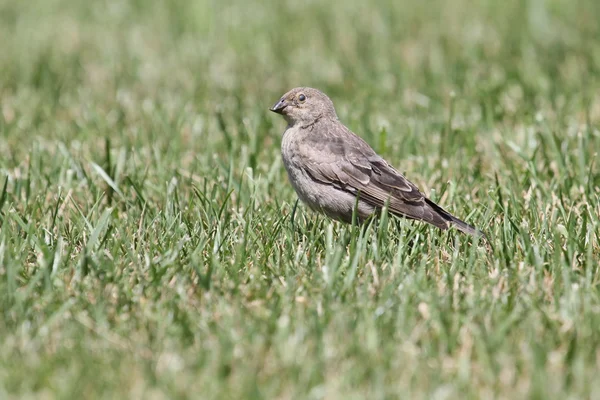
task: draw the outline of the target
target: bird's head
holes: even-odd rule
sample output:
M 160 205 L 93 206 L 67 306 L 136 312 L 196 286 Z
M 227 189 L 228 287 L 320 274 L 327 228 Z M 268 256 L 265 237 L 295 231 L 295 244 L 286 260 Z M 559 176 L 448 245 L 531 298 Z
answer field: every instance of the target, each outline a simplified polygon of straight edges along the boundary
M 312 124 L 321 118 L 325 117 L 338 119 L 332 102 L 327 95 L 316 89 L 305 87 L 299 87 L 291 90 L 284 94 L 277 103 L 272 106 L 270 110 L 283 116 L 290 125 L 300 124 L 304 126 Z

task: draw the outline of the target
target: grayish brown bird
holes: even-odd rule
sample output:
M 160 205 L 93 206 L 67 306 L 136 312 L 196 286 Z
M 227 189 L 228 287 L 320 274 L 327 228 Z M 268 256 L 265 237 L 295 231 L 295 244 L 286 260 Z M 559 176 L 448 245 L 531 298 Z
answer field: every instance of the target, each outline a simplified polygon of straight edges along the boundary
M 424 196 L 413 183 L 408 180 L 381 157 L 363 140 L 339 121 L 333 104 L 329 97 L 320 91 L 309 87 L 298 87 L 287 92 L 270 110 L 283 116 L 288 124 L 282 138 L 282 158 L 290 180 L 300 199 L 311 208 L 324 213 L 332 218 L 351 223 L 354 209 L 359 220 L 364 220 L 387 204 L 390 212 L 398 216 L 424 221 L 444 230 L 453 225 L 460 231 L 478 237 L 485 236 L 482 232 L 455 217 Z

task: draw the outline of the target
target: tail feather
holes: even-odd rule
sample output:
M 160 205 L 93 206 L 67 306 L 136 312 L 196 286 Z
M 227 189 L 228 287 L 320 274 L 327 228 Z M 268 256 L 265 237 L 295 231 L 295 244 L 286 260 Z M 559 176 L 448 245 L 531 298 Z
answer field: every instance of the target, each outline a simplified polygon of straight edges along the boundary
M 425 199 L 426 203 L 435 211 L 447 221 L 454 225 L 458 230 L 462 232 L 470 235 L 476 238 L 483 238 L 488 241 L 488 239 L 484 232 L 478 229 L 455 217 L 451 214 L 439 206 L 429 199 Z

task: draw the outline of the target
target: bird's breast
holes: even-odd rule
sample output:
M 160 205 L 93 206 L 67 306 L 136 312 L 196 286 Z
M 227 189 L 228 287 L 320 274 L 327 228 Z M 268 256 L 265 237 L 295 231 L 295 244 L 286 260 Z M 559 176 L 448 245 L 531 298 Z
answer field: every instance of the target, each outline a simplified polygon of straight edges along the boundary
M 289 167 L 297 162 L 296 158 L 299 156 L 299 141 L 301 133 L 298 128 L 294 127 L 289 127 L 284 133 L 282 138 L 281 149 L 282 156 L 285 166 L 289 171 Z
M 292 185 L 302 200 L 310 204 L 314 203 L 311 193 L 312 191 L 312 183 L 304 164 L 306 161 L 301 151 L 300 143 L 303 132 L 297 128 L 291 127 L 286 130 L 282 139 L 281 149 L 282 159 Z

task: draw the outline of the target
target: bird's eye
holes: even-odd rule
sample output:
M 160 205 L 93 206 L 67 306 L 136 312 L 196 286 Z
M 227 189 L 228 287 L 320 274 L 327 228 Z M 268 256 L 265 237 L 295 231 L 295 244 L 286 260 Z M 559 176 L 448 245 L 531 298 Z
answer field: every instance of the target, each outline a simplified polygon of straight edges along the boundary
M 304 102 L 306 100 L 306 96 L 304 94 L 300 94 L 298 97 L 298 99 L 300 102 Z

